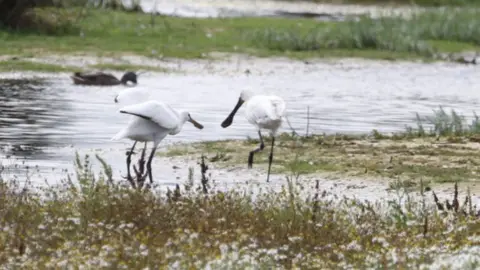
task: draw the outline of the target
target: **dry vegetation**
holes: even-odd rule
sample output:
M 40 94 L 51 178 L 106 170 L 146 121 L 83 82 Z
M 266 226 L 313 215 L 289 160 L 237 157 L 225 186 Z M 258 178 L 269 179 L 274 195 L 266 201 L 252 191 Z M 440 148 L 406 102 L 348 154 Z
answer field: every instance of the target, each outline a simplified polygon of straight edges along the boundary
M 422 268 L 433 264 L 437 266 L 455 264 L 471 270 L 479 263 L 474 257 L 451 261 L 459 254 L 475 254 L 476 250 L 471 246 L 480 244 L 478 234 L 479 220 L 474 217 L 448 212 L 437 211 L 434 204 L 427 205 L 424 199 L 410 199 L 402 204 L 397 197 L 383 203 L 372 204 L 344 198 L 333 197 L 314 186 L 302 186 L 301 181 L 288 178 L 282 192 L 249 193 L 242 191 L 218 191 L 215 187 L 204 190 L 196 179 L 188 179 L 186 184 L 167 194 L 151 190 L 138 191 L 111 180 L 111 169 L 104 163 L 105 172 L 98 177 L 94 177 L 88 157 L 83 161 L 77 160 L 77 177 L 59 185 L 36 190 L 31 187 L 2 181 L 0 187 L 0 262 L 5 268 L 26 269 L 61 268 L 132 269 L 157 268 L 193 269 L 206 267 L 235 269 L 256 268 L 296 269 L 369 268 Z M 312 190 L 302 195 L 300 190 Z

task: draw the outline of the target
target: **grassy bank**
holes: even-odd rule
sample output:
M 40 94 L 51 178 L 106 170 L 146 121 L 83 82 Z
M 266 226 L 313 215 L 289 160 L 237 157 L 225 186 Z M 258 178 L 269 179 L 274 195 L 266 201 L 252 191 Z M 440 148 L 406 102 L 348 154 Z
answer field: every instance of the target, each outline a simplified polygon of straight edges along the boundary
M 252 54 L 262 56 L 286 56 L 298 58 L 319 57 L 357 57 L 391 59 L 410 58 L 433 59 L 441 52 L 449 53 L 476 49 L 480 41 L 480 23 L 477 12 L 447 10 L 416 15 L 408 21 L 398 17 L 387 18 L 376 20 L 364 17 L 357 22 L 321 22 L 305 19 L 259 18 L 237 18 L 197 19 L 154 16 L 147 14 L 89 9 L 34 9 L 37 22 L 50 21 L 44 24 L 38 23 L 26 30 L 16 31 L 0 29 L 0 54 L 17 56 L 26 58 L 51 54 L 92 54 L 112 56 L 126 54 L 135 54 L 158 58 L 168 57 L 197 58 L 207 57 L 210 52 L 234 52 Z
M 278 173 L 294 172 L 303 174 L 322 173 L 335 174 L 341 176 L 353 176 L 366 178 L 398 179 L 410 186 L 418 185 L 421 178 L 426 182 L 440 183 L 460 181 L 465 182 L 476 182 L 480 173 L 479 167 L 480 161 L 479 145 L 480 137 L 480 124 L 477 118 L 471 123 L 467 123 L 464 118 L 453 111 L 450 113 L 440 109 L 435 111 L 434 116 L 426 118 L 418 116 L 418 125 L 414 128 L 408 127 L 404 133 L 389 135 L 384 135 L 374 131 L 370 134 L 360 136 L 338 135 L 328 135 L 294 136 L 288 133 L 284 133 L 277 137 L 272 171 Z M 246 164 L 249 152 L 258 147 L 259 140 L 256 138 L 244 140 L 231 140 L 207 142 L 173 146 L 166 152 L 161 154 L 167 156 L 199 156 L 205 153 L 209 158 L 210 162 L 214 162 L 217 166 L 229 168 L 242 166 L 246 168 Z M 268 158 L 270 138 L 265 141 L 266 146 L 264 151 L 255 155 L 255 165 L 265 170 L 268 163 Z
M 396 196 L 382 203 L 372 204 L 349 199 L 331 199 L 314 185 L 308 186 L 290 179 L 282 193 L 263 193 L 255 197 L 251 193 L 233 190 L 226 192 L 215 191 L 215 186 L 203 192 L 196 179 L 184 179 L 187 183 L 175 192 L 166 194 L 153 191 L 137 191 L 112 181 L 110 167 L 96 179 L 90 169 L 91 161 L 77 162 L 77 177 L 57 186 L 44 187 L 41 195 L 28 185 L 0 182 L 0 262 L 5 268 L 22 269 L 66 268 L 129 269 L 161 268 L 194 269 L 209 267 L 216 269 L 274 268 L 279 269 L 386 268 L 420 268 L 432 265 L 448 267 L 454 265 L 472 269 L 480 262 L 475 258 L 459 260 L 459 254 L 476 253 L 471 247 L 478 244 L 479 219 L 450 211 L 448 215 L 422 199 L 410 199 L 402 206 Z M 298 195 L 301 190 L 312 190 L 307 196 Z
M 11 59 L 9 60 L 0 61 L 0 72 L 6 72 L 18 70 L 28 71 L 49 72 L 61 72 L 74 71 L 77 69 L 72 68 L 64 67 L 60 65 L 53 64 L 39 63 L 26 60 L 19 60 L 17 59 L 13 60 Z
M 116 71 L 122 72 L 129 71 L 150 71 L 168 73 L 174 70 L 159 66 L 158 63 L 147 65 L 139 65 L 120 59 L 112 58 L 108 58 L 109 61 L 103 62 L 104 59 L 100 58 L 96 59 L 91 57 L 94 61 L 89 64 L 78 65 L 74 63 L 65 63 L 60 60 L 56 60 L 52 61 L 47 59 L 31 58 L 31 56 L 15 56 L 6 58 L 2 61 L 0 59 L 0 72 L 7 72 L 19 70 L 25 71 L 46 72 L 74 72 L 82 70 L 93 70 Z M 77 59 L 81 59 L 81 57 L 76 57 Z

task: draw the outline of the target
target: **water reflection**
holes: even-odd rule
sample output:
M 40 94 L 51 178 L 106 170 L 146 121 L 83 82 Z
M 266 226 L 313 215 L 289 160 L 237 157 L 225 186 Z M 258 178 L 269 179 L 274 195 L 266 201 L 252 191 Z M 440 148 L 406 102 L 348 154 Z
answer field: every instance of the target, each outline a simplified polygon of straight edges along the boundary
M 41 79 L 4 79 L 0 81 L 0 144 L 4 149 L 6 157 L 11 156 L 20 156 L 32 158 L 41 158 L 44 154 L 41 148 L 50 147 L 54 147 L 62 143 L 52 139 L 51 134 L 63 125 L 68 125 L 67 118 L 65 112 L 70 108 L 67 102 L 61 98 L 59 93 L 54 91 L 49 90 L 49 83 Z

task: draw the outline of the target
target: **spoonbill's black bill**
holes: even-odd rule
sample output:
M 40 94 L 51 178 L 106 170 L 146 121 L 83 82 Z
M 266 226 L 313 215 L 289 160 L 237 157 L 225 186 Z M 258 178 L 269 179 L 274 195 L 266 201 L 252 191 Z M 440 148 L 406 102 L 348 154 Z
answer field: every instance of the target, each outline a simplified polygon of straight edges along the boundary
M 242 105 L 245 102 L 240 98 L 239 98 L 237 103 L 234 108 L 228 116 L 222 123 L 221 125 L 224 129 L 225 128 L 231 125 L 233 121 L 234 117 L 238 110 Z

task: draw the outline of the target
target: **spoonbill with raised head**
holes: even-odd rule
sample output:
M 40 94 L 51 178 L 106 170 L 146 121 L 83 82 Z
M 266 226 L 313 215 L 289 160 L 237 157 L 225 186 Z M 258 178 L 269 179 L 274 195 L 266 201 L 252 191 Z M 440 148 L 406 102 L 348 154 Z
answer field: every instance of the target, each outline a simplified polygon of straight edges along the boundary
M 228 116 L 222 123 L 221 127 L 226 128 L 232 124 L 235 115 L 244 102 L 246 105 L 245 115 L 248 122 L 256 128 L 260 139 L 260 143 L 259 147 L 251 151 L 248 158 L 248 168 L 252 168 L 254 154 L 263 150 L 265 146 L 261 132 L 261 130 L 268 130 L 272 138 L 267 177 L 267 183 L 269 179 L 273 158 L 273 151 L 275 140 L 275 136 L 282 123 L 285 111 L 285 103 L 283 99 L 274 95 L 255 95 L 251 92 L 247 90 L 242 91 L 237 103 L 234 108 Z
M 130 156 L 133 151 L 137 141 L 145 142 L 145 146 L 148 141 L 153 142 L 153 147 L 146 165 L 150 183 L 153 183 L 151 164 L 153 158 L 158 145 L 167 135 L 176 135 L 181 131 L 184 124 L 187 121 L 193 124 L 197 129 L 203 129 L 203 125 L 195 121 L 191 116 L 189 112 L 181 110 L 175 110 L 168 105 L 162 102 L 152 100 L 123 107 L 118 111 L 121 113 L 128 114 L 134 116 L 127 126 L 113 137 L 112 140 L 117 140 L 127 138 L 135 141 L 135 142 L 130 152 Z

